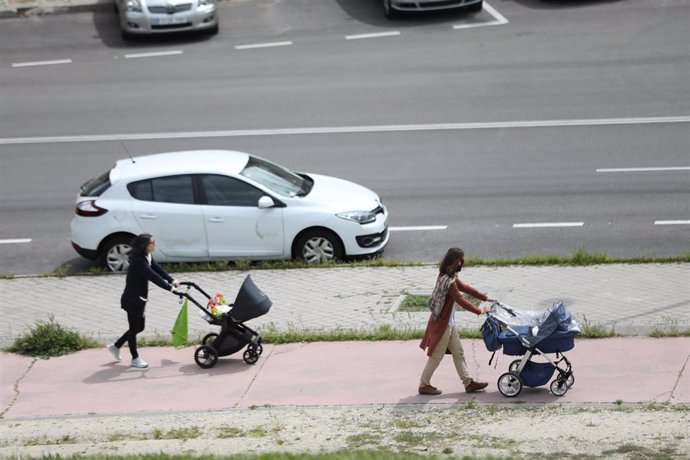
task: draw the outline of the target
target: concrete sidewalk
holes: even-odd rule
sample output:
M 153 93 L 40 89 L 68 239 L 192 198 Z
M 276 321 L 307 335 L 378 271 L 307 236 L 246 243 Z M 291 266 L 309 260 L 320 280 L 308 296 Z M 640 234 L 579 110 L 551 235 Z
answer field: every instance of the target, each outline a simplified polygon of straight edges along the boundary
M 102 8 L 111 8 L 115 0 L 0 0 L 0 19 L 5 18 L 20 17 L 36 15 L 85 10 L 90 10 Z

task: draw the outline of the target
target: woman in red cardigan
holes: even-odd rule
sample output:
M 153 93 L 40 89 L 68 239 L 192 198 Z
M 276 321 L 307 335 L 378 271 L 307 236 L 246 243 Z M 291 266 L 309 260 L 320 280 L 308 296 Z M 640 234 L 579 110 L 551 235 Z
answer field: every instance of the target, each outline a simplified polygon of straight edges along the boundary
M 455 315 L 455 304 L 478 315 L 487 313 L 491 307 L 479 308 L 463 297 L 462 292 L 466 293 L 475 298 L 487 302 L 495 302 L 487 294 L 481 293 L 468 284 L 462 282 L 457 276 L 464 264 L 464 250 L 457 248 L 450 248 L 445 255 L 440 265 L 437 281 L 428 305 L 432 311 L 420 347 L 427 350 L 428 360 L 421 377 L 419 387 L 419 393 L 425 395 L 437 395 L 443 392 L 430 384 L 430 380 L 445 354 L 451 354 L 453 359 L 456 370 L 467 392 L 472 393 L 486 388 L 488 383 L 473 380 L 468 374 L 463 348 L 456 328 Z

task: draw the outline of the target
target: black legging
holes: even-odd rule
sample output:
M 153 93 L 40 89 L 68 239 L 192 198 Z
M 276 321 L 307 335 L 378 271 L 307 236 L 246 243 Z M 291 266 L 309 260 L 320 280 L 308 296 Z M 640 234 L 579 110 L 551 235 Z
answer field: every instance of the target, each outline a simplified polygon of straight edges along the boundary
M 137 340 L 136 335 L 145 329 L 145 317 L 143 311 L 128 311 L 127 314 L 129 326 L 129 330 L 122 335 L 115 343 L 115 347 L 121 348 L 124 343 L 128 342 L 130 351 L 133 359 L 135 359 L 139 356 L 137 349 Z

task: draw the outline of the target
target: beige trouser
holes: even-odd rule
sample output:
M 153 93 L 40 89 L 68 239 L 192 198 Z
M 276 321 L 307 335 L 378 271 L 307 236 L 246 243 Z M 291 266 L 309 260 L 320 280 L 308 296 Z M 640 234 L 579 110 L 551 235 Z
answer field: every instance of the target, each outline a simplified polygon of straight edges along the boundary
M 447 349 L 451 352 L 456 370 L 464 386 L 467 386 L 472 380 L 468 374 L 466 362 L 464 356 L 464 351 L 455 327 L 448 326 L 441 340 L 428 360 L 421 377 L 420 382 L 420 387 L 430 384 L 431 377 L 439 365 Z

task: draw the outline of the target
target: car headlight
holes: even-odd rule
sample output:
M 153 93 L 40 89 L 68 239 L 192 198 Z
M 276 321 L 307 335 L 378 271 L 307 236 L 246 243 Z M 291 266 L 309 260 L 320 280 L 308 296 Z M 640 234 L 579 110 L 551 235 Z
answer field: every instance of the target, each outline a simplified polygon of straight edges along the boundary
M 345 212 L 336 214 L 337 217 L 347 220 L 351 220 L 360 224 L 365 224 L 377 221 L 376 220 L 376 213 L 369 211 L 349 211 Z
M 126 4 L 128 12 L 129 11 L 138 12 L 142 12 L 142 8 L 141 4 L 139 0 L 128 0 Z

